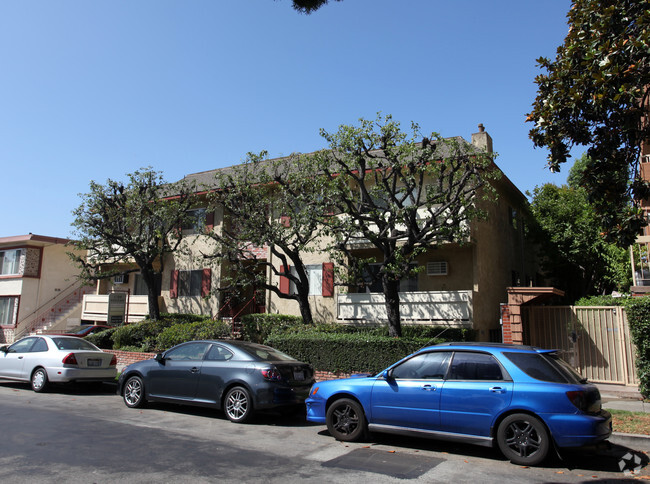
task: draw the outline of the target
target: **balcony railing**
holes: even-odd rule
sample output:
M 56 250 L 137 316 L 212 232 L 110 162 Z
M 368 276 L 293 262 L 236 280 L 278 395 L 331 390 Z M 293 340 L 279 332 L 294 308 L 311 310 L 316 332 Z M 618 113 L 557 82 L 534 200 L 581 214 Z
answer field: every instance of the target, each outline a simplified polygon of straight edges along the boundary
M 470 324 L 472 320 L 472 291 L 424 291 L 420 292 L 400 292 L 400 314 L 402 321 L 427 322 L 434 324 L 441 324 L 463 326 Z M 384 295 L 379 293 L 358 293 L 354 294 L 342 294 L 338 296 L 337 307 L 337 315 L 339 320 L 374 322 L 387 320 Z
M 108 319 L 108 305 L 109 295 L 84 295 L 82 305 L 82 312 L 81 319 L 84 320 L 99 322 L 106 322 Z M 146 295 L 128 295 L 126 303 L 127 311 L 126 322 L 131 323 L 141 321 L 149 315 L 148 298 Z

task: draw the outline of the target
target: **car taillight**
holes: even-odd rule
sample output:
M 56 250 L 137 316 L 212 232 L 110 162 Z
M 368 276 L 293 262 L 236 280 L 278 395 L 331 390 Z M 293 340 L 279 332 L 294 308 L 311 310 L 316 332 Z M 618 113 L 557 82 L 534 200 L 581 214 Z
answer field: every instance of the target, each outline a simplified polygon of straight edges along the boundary
M 117 360 L 116 355 L 113 354 L 110 362 L 109 366 L 116 366 L 117 364 Z
M 63 364 L 72 365 L 78 365 L 78 363 L 76 357 L 74 353 L 70 353 L 64 357 L 62 361 Z
M 583 412 L 587 412 L 587 402 L 586 395 L 584 391 L 569 391 L 565 393 L 573 405 Z
M 269 368 L 271 369 L 262 369 L 261 372 L 264 379 L 271 381 L 280 381 L 282 378 L 280 373 L 277 369 L 273 368 Z

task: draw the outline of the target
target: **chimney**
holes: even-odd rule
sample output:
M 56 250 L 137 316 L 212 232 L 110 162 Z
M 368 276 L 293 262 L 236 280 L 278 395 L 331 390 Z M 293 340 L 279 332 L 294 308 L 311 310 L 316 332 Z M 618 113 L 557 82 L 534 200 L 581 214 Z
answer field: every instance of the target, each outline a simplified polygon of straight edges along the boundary
M 477 148 L 484 150 L 488 153 L 493 153 L 493 148 L 492 139 L 490 135 L 486 132 L 483 124 L 482 123 L 478 125 L 479 133 L 472 133 L 472 144 Z

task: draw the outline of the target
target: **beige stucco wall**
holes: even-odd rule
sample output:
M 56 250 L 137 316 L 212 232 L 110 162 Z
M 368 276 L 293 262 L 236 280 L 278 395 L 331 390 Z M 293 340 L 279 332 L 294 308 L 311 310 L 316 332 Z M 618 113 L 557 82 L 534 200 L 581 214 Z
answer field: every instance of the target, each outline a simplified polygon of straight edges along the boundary
M 199 235 L 185 235 L 179 249 L 173 254 L 168 255 L 165 260 L 165 267 L 163 272 L 161 296 L 164 302 L 164 311 L 172 313 L 189 313 L 209 315 L 214 317 L 218 314 L 220 306 L 220 298 L 216 291 L 218 287 L 222 269 L 220 260 L 204 257 L 214 253 L 216 245 L 213 239 Z M 182 296 L 175 298 L 170 298 L 171 276 L 174 270 L 196 270 L 211 268 L 211 286 L 212 290 L 210 296 L 205 298 L 198 296 L 194 297 Z M 214 215 L 214 231 L 220 233 L 223 226 L 223 209 L 218 209 Z
M 478 330 L 480 340 L 489 340 L 489 329 L 498 330 L 500 327 L 500 319 L 499 304 L 507 302 L 506 288 L 513 285 L 512 276 L 513 271 L 518 272 L 523 285 L 527 276 L 534 276 L 534 268 L 524 262 L 525 254 L 530 248 L 525 247 L 523 235 L 523 226 L 524 200 L 506 187 L 497 185 L 499 192 L 498 200 L 490 202 L 483 202 L 482 206 L 488 213 L 487 221 L 475 222 L 472 232 L 473 252 L 474 328 Z M 517 227 L 513 226 L 510 221 L 510 207 L 517 211 Z
M 17 319 L 20 328 L 20 323 L 36 315 L 36 311 L 41 310 L 54 303 L 57 299 L 71 291 L 79 284 L 77 278 L 78 270 L 66 253 L 72 249 L 62 244 L 47 244 L 43 246 L 22 246 L 26 254 L 25 261 L 20 263 L 23 274 L 16 277 L 4 278 L 0 280 L 0 295 L 20 295 Z M 76 323 L 80 318 L 81 310 L 80 306 L 70 312 L 66 313 L 63 322 L 70 320 Z

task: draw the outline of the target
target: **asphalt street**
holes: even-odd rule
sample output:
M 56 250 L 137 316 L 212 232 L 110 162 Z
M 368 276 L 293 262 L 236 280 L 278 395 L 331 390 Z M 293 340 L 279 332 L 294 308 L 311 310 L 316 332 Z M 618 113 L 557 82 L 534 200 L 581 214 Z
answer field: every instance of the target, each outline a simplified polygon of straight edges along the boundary
M 428 440 L 375 435 L 367 442 L 349 444 L 335 441 L 322 426 L 306 422 L 303 415 L 262 414 L 251 425 L 232 424 L 217 410 L 156 404 L 140 410 L 127 408 L 109 384 L 97 389 L 82 387 L 58 387 L 45 394 L 34 394 L 27 385 L 0 382 L 0 481 L 15 483 L 65 483 L 153 482 L 283 482 L 466 482 L 479 480 L 483 483 L 558 482 L 611 482 L 629 479 L 649 478 L 646 454 L 620 446 L 551 459 L 542 467 L 531 468 L 512 465 L 493 449 Z

